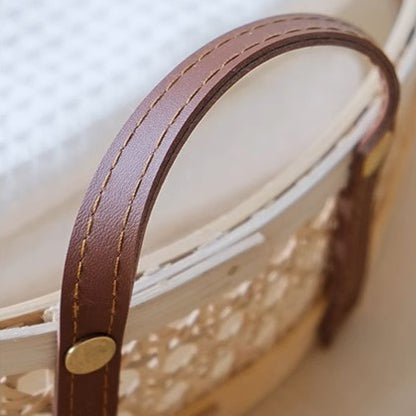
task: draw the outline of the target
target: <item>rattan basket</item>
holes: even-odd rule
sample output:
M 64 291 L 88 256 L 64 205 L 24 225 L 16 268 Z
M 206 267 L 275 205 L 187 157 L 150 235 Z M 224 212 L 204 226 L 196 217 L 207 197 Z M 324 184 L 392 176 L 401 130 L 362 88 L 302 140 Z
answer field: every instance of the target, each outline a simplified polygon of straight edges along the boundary
M 262 187 L 256 183 L 228 200 L 229 188 L 224 186 L 222 211 L 199 215 L 164 234 L 160 229 L 172 218 L 162 216 L 167 204 L 162 194 L 171 195 L 187 173 L 193 156 L 205 136 L 218 133 L 223 126 L 222 113 L 233 107 L 226 115 L 230 118 L 242 111 L 254 112 L 255 108 L 244 100 L 244 96 L 259 94 L 269 104 L 267 94 L 262 88 L 282 63 L 278 61 L 256 72 L 253 77 L 240 81 L 219 103 L 195 134 L 200 136 L 175 166 L 171 180 L 163 191 L 150 226 L 155 239 L 146 242 L 133 293 L 123 346 L 119 410 L 120 415 L 241 415 L 284 379 L 315 342 L 317 330 L 327 306 L 324 277 L 328 249 L 336 224 L 337 195 L 347 181 L 352 147 L 371 123 L 380 100 L 377 74 L 360 64 L 353 95 L 343 94 L 349 100 L 333 101 L 337 116 L 324 129 L 317 129 L 316 146 L 295 160 L 289 157 L 277 173 L 262 179 Z M 5 253 L 10 254 L 17 246 L 16 266 L 2 276 L 4 304 L 0 309 L 0 416 L 50 414 L 54 388 L 59 292 L 50 290 L 50 272 L 57 273 L 61 263 L 35 272 L 46 281 L 46 292 L 32 298 L 30 290 L 16 283 L 19 302 L 7 302 L 7 281 L 13 281 L 16 270 L 21 273 L 25 255 L 18 243 L 28 244 L 54 226 L 70 223 L 79 198 L 75 189 L 71 201 L 58 207 L 46 220 L 33 214 L 32 225 L 24 224 L 18 230 L 7 226 L 1 241 Z M 371 256 L 377 257 L 377 247 L 406 158 L 406 152 L 415 130 L 408 122 L 414 103 L 416 2 L 406 0 L 391 6 L 398 8 L 384 44 L 384 50 L 394 64 L 404 92 L 397 122 L 394 143 L 383 169 L 377 188 L 375 217 L 372 232 Z M 286 79 L 290 79 L 292 69 L 315 57 L 296 55 L 283 63 Z M 320 12 L 333 12 L 337 7 L 320 2 L 307 7 Z M 339 61 L 348 68 L 357 68 L 349 56 L 350 61 Z M 79 186 L 85 187 L 89 171 L 85 172 Z M 352 1 L 348 3 L 351 10 L 361 7 Z M 53 250 L 53 239 L 45 250 Z M 63 234 L 68 236 L 67 227 L 62 226 Z M 348 15 L 348 8 L 337 13 Z M 28 274 L 33 268 L 25 265 Z M 274 372 L 265 371 L 273 366 Z

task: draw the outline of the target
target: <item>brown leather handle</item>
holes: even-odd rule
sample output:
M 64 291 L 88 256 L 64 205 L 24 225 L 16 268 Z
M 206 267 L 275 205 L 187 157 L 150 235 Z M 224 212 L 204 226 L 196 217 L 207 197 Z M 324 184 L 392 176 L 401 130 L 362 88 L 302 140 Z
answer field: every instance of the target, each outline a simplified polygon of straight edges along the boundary
M 316 15 L 286 15 L 261 20 L 244 26 L 220 37 L 193 54 L 169 74 L 142 102 L 121 130 L 103 159 L 88 189 L 75 223 L 67 256 L 62 287 L 55 413 L 61 416 L 74 415 L 116 415 L 120 362 L 120 352 L 133 284 L 144 233 L 155 199 L 176 156 L 198 122 L 221 95 L 248 72 L 269 59 L 295 49 L 320 45 L 335 45 L 353 49 L 367 56 L 380 70 L 387 90 L 387 99 L 381 109 L 377 122 L 362 140 L 356 152 L 367 151 L 392 124 L 398 103 L 398 85 L 393 66 L 382 52 L 357 29 L 335 19 Z M 77 341 L 97 335 L 109 335 L 116 343 L 116 353 L 109 363 L 102 368 L 89 374 L 77 375 L 70 373 L 64 364 L 67 352 Z

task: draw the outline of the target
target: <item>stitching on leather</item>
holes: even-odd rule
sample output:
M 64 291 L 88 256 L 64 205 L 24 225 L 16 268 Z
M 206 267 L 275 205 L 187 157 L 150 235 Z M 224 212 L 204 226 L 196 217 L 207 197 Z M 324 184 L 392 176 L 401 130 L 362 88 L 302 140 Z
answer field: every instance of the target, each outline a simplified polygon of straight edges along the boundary
M 252 31 L 253 29 L 253 31 L 267 26 L 269 24 L 267 23 L 261 23 L 263 24 L 259 24 L 251 28 Z
M 180 72 L 180 74 L 172 80 L 164 90 L 150 105 L 148 109 L 140 119 L 131 133 L 124 142 L 122 146 L 118 151 L 109 170 L 106 175 L 100 187 L 100 190 L 93 203 L 86 227 L 86 233 L 81 243 L 80 254 L 80 258 L 77 270 L 77 278 L 74 293 L 74 300 L 78 300 L 79 288 L 79 279 L 82 272 L 83 261 L 86 251 L 86 241 L 91 231 L 93 218 L 98 208 L 102 195 L 105 190 L 111 176 L 112 172 L 118 163 L 122 153 L 131 139 L 137 129 L 147 117 L 150 112 L 160 100 L 176 83 L 179 79 L 199 62 L 218 48 L 224 45 L 234 39 L 259 28 L 286 21 L 297 20 L 312 20 L 335 21 L 330 18 L 324 19 L 313 17 L 298 17 L 291 19 L 280 19 L 272 21 L 267 24 L 254 26 L 252 29 L 243 31 L 226 40 L 222 41 L 209 50 L 204 52 L 196 61 L 190 64 Z M 74 320 L 74 343 L 76 339 L 77 329 L 76 317 Z M 285 32 L 283 34 L 294 33 L 294 31 L 311 30 L 312 28 L 298 29 Z M 78 305 L 74 304 L 74 314 L 77 318 Z M 268 37 L 266 40 L 282 35 L 281 33 Z M 246 48 L 247 51 L 260 43 L 256 43 Z M 314 30 L 325 29 L 325 27 L 313 27 Z M 229 59 L 229 62 L 238 57 L 236 56 Z M 360 33 L 352 32 L 356 35 Z M 195 90 L 193 97 L 197 92 Z
M 319 29 L 319 26 L 311 26 L 305 29 L 307 31 L 311 31 Z
M 261 42 L 256 42 L 252 44 L 243 49 L 243 52 L 245 52 L 261 44 L 259 43 Z
M 118 151 L 100 187 L 100 190 L 93 203 L 89 217 L 87 222 L 85 236 L 81 242 L 80 253 L 80 257 L 78 263 L 73 298 L 73 343 L 76 339 L 78 330 L 79 288 L 81 274 L 86 251 L 86 241 L 91 232 L 93 219 L 100 203 L 102 195 L 104 192 L 111 176 L 112 172 L 118 163 L 122 153 L 134 134 L 136 130 L 147 117 L 152 109 L 160 100 L 176 83 L 180 78 L 204 58 L 220 47 L 226 44 L 232 40 L 245 34 L 266 26 L 292 20 L 300 21 L 301 20 L 314 20 L 335 21 L 330 18 L 323 19 L 313 16 L 309 17 L 281 18 L 265 24 L 257 25 L 250 29 L 245 30 L 236 34 L 232 37 L 221 41 L 212 48 L 202 53 L 197 60 L 191 63 L 180 72 L 178 76 L 171 81 L 164 90 L 150 105 L 148 109 L 139 120 L 131 133 L 126 139 L 121 147 Z
M 144 176 L 155 154 L 170 128 L 176 121 L 179 116 L 189 103 L 194 96 L 216 75 L 228 64 L 239 57 L 246 51 L 252 48 L 268 41 L 270 37 L 266 37 L 261 41 L 246 47 L 226 60 L 216 69 L 211 72 L 191 94 L 184 103 L 173 116 L 161 134 L 156 141 L 152 150 L 145 162 L 129 199 L 125 212 L 123 216 L 122 227 L 117 244 L 117 255 L 113 271 L 114 275 L 112 290 L 113 296 L 110 314 L 110 319 L 107 332 L 111 334 L 113 326 L 116 306 L 117 282 L 119 267 L 126 227 L 133 203 Z M 280 33 L 280 37 L 289 33 L 303 32 L 304 28 L 296 28 Z M 327 29 L 324 27 L 320 27 L 315 30 Z
M 132 206 L 142 181 L 153 158 L 170 128 L 176 121 L 179 116 L 196 94 L 218 73 L 227 65 L 232 61 L 238 58 L 248 50 L 267 42 L 270 38 L 270 36 L 265 38 L 260 42 L 256 42 L 246 47 L 222 63 L 221 66 L 211 72 L 191 94 L 185 102 L 171 119 L 155 143 L 153 149 L 143 166 L 138 179 L 130 196 L 123 218 L 121 232 L 120 232 L 117 244 L 117 255 L 114 267 L 114 275 L 112 287 L 112 304 L 110 314 L 110 319 L 108 327 L 108 333 L 112 332 L 116 311 L 118 275 L 125 233 L 125 231 Z M 291 29 L 285 32 L 279 33 L 279 36 L 283 36 L 289 33 L 303 32 L 304 28 L 299 28 L 297 29 Z M 108 380 L 108 368 L 106 367 L 105 376 L 104 374 L 105 380 Z M 104 395 L 107 396 L 109 390 L 105 388 Z M 327 29 L 324 27 L 316 27 L 316 30 Z
M 162 98 L 176 83 L 181 78 L 191 69 L 217 49 L 233 40 L 246 34 L 251 34 L 255 30 L 283 22 L 304 20 L 309 21 L 318 20 L 316 21 L 338 22 L 334 19 L 311 16 L 299 17 L 282 18 L 274 20 L 266 24 L 259 24 L 236 34 L 229 39 L 223 40 L 201 54 L 196 61 L 190 64 L 181 71 L 178 76 L 172 80 L 158 97 L 153 100 L 149 107 L 136 124 L 134 128 L 124 141 L 117 153 L 110 167 L 101 184 L 100 189 L 97 195 L 94 199 L 85 229 L 85 234 L 80 245 L 80 254 L 76 274 L 73 295 L 73 304 L 72 308 L 73 322 L 73 344 L 76 340 L 78 331 L 79 289 L 85 256 L 87 249 L 87 240 L 91 232 L 92 227 L 95 214 L 98 208 L 113 171 L 117 165 L 123 152 L 138 128 L 144 121 L 155 106 Z M 133 200 L 130 198 L 122 224 L 122 229 L 117 244 L 117 249 L 118 253 L 114 268 L 114 277 L 112 287 L 112 291 L 113 299 L 112 303 L 109 327 L 112 329 L 115 313 L 117 289 L 117 281 L 120 259 L 125 232 L 125 229 L 131 208 L 131 206 L 148 166 L 170 126 L 174 123 L 179 115 L 185 107 L 206 83 L 211 79 L 226 65 L 246 51 L 260 44 L 258 41 L 257 44 L 250 45 L 240 52 L 240 54 L 232 57 L 222 64 L 220 68 L 209 75 L 203 82 L 198 89 L 193 92 L 187 100 L 184 105 L 175 115 L 169 123 L 167 127 L 158 140 L 151 154 L 143 167 L 142 172 L 133 192 Z M 73 415 L 74 381 L 75 377 L 72 376 L 70 390 L 70 414 Z M 280 34 L 282 35 L 305 30 L 305 28 L 301 28 L 296 30 L 292 29 Z M 352 33 L 361 37 L 361 32 L 355 32 L 345 29 L 345 33 Z M 108 366 L 106 366 L 105 377 L 108 377 Z M 319 27 L 319 29 L 325 29 L 330 30 L 326 27 Z M 106 397 L 108 388 L 105 387 L 105 395 Z M 263 39 L 262 44 L 268 40 Z M 340 31 L 344 31 L 343 30 L 335 28 Z
M 282 32 L 277 32 L 279 33 L 276 33 L 265 38 L 264 40 L 267 41 L 272 39 L 279 38 L 281 35 L 282 37 Z

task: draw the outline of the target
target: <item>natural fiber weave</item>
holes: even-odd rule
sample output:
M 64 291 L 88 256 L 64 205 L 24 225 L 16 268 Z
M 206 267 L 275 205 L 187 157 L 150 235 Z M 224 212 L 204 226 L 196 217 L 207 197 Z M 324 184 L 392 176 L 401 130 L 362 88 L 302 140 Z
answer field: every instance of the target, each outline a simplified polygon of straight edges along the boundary
M 186 316 L 148 335 L 147 339 L 132 341 L 123 347 L 123 368 L 121 373 L 120 406 L 123 415 L 139 415 L 154 416 L 171 415 L 187 404 L 214 387 L 255 360 L 291 328 L 320 292 L 329 236 L 333 225 L 332 215 L 334 203 L 330 199 L 315 220 L 307 223 L 290 238 L 283 249 L 275 250 L 264 267 L 253 280 L 244 282 L 214 302 L 192 311 Z M 2 377 L 0 384 L 1 399 L 0 416 L 50 414 L 53 389 L 53 370 L 40 369 L 28 374 Z

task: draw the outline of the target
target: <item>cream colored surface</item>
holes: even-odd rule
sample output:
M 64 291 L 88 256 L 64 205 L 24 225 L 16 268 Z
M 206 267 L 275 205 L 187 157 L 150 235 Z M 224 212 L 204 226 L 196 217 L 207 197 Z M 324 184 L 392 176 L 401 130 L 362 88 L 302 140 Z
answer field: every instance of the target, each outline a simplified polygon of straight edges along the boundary
M 351 416 L 369 416 L 414 415 L 416 411 L 416 333 L 415 328 L 416 306 L 415 296 L 416 290 L 416 261 L 415 257 L 416 235 L 416 147 L 414 143 L 410 156 L 411 162 L 406 170 L 405 179 L 400 186 L 391 221 L 388 226 L 379 250 L 379 254 L 372 266 L 366 293 L 362 303 L 341 332 L 335 345 L 329 350 L 315 349 L 299 367 L 291 377 L 247 416 L 265 416 L 277 414 L 288 416 Z

